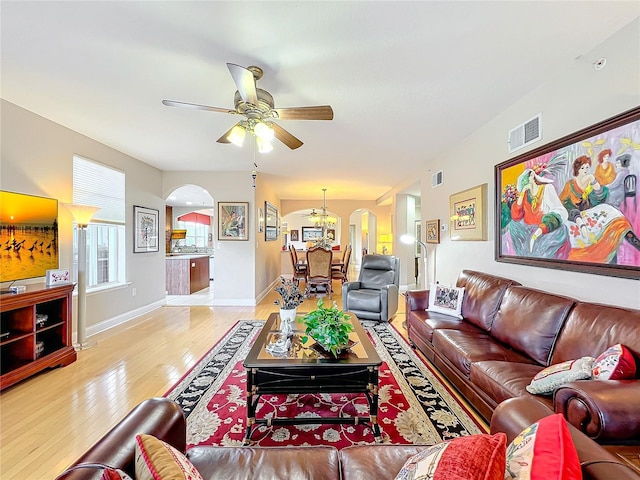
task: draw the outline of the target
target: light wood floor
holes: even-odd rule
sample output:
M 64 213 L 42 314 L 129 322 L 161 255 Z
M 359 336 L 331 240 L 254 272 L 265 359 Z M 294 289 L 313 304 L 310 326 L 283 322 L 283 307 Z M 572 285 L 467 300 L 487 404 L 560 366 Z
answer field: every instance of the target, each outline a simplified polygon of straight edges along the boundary
M 78 352 L 78 360 L 69 366 L 44 372 L 5 390 L 0 396 L 0 479 L 36 480 L 53 478 L 77 458 L 135 406 L 146 398 L 163 395 L 240 319 L 266 319 L 277 307 L 273 304 L 278 295 L 273 292 L 256 307 L 166 306 L 140 317 L 126 325 L 89 338 L 98 344 L 91 349 Z M 400 311 L 393 321 L 399 331 L 404 331 L 404 297 L 400 296 Z M 308 311 L 313 309 L 317 300 L 312 298 L 299 307 L 299 311 Z M 334 285 L 334 298 L 341 308 L 340 284 L 338 280 Z

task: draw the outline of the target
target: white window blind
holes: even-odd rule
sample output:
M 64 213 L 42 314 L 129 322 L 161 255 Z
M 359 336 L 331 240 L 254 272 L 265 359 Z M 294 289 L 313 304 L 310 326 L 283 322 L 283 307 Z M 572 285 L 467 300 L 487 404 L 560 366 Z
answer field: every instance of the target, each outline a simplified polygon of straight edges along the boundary
M 94 216 L 92 221 L 125 224 L 125 173 L 75 155 L 73 160 L 73 203 L 90 205 L 101 208 Z

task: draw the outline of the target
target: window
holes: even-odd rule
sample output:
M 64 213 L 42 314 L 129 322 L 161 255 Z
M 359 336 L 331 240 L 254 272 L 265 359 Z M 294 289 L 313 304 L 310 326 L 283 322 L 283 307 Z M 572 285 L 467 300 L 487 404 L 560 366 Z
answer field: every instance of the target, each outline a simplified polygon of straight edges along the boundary
M 73 162 L 73 203 L 102 207 L 96 213 L 87 228 L 87 273 L 86 277 L 88 289 L 101 287 L 125 282 L 125 173 L 74 155 Z M 77 232 L 74 228 L 74 276 L 77 281 Z
M 208 241 L 210 230 L 210 226 L 194 222 L 184 221 L 178 221 L 177 224 L 180 229 L 184 229 L 187 231 L 183 246 L 194 246 L 198 248 L 206 248 L 208 245 Z

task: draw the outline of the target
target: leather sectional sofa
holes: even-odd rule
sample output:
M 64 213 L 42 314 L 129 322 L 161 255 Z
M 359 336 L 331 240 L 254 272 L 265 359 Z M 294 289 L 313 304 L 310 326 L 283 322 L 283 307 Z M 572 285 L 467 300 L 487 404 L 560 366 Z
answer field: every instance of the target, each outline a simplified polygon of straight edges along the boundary
M 501 402 L 516 397 L 529 397 L 546 406 L 547 410 L 562 413 L 571 424 L 599 443 L 606 444 L 640 444 L 640 377 L 630 380 L 583 380 L 565 384 L 548 396 L 529 394 L 525 388 L 536 374 L 550 365 L 587 356 L 597 357 L 614 344 L 621 343 L 633 352 L 640 373 L 640 310 L 590 303 L 526 287 L 512 280 L 484 273 L 466 270 L 459 275 L 456 286 L 465 288 L 461 319 L 424 310 L 428 307 L 429 291 L 407 291 L 406 296 L 406 323 L 410 341 L 415 344 L 470 402 L 487 421 Z
M 349 446 L 339 451 L 329 446 L 291 447 L 193 447 L 186 452 L 188 457 L 204 479 L 247 480 L 301 480 L 305 479 L 322 480 L 388 480 L 394 478 L 407 459 L 423 448 L 418 445 L 375 445 Z M 154 436 L 185 452 L 186 438 L 186 422 L 181 409 L 175 402 L 165 398 L 155 398 L 144 401 L 74 463 L 101 463 L 122 469 L 134 477 L 135 434 L 146 433 Z M 640 480 L 640 476 L 601 447 L 571 426 L 572 437 L 581 460 L 584 480 Z M 491 433 L 506 432 L 509 442 L 525 428 L 549 413 L 547 408 L 532 399 L 515 399 L 496 408 Z M 70 473 L 65 479 L 72 480 L 86 480 L 94 478 L 95 470 L 79 469 Z

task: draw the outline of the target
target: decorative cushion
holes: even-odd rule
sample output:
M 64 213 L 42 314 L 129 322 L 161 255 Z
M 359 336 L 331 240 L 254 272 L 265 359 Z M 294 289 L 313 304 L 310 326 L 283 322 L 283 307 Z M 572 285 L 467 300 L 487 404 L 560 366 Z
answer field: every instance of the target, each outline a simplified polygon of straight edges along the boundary
M 463 287 L 450 287 L 432 283 L 430 289 L 429 298 L 429 302 L 427 310 L 457 317 L 458 318 L 463 318 L 461 314 L 462 304 L 465 288 Z
M 565 420 L 561 414 L 552 414 L 538 421 L 521 432 L 507 448 L 505 480 L 578 480 L 582 479 L 580 461 L 570 433 Z
M 203 480 L 202 477 L 188 459 L 180 452 L 166 443 L 150 435 L 144 434 L 138 434 L 136 438 L 135 468 L 136 480 Z
M 636 366 L 634 357 L 630 350 L 620 344 L 616 344 L 608 349 L 596 358 L 592 370 L 593 379 L 606 380 L 614 380 L 631 379 L 635 377 L 636 373 Z
M 533 379 L 526 389 L 529 393 L 536 394 L 551 394 L 560 386 L 566 383 L 578 380 L 591 378 L 594 359 L 593 357 L 583 357 L 579 359 L 567 361 L 547 367 L 535 375 Z
M 400 472 L 396 475 L 395 480 L 416 480 L 420 479 L 441 480 L 503 480 L 505 469 L 506 447 L 506 436 L 503 432 L 492 435 L 483 434 L 456 438 L 452 440 L 431 446 L 426 448 L 406 461 Z

